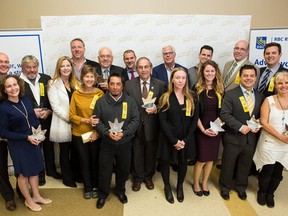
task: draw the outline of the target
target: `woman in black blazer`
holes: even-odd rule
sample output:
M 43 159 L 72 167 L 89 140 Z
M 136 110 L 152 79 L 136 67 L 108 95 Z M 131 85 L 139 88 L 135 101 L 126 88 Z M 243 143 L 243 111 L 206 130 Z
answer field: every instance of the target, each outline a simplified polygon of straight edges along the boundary
M 166 200 L 170 203 L 174 203 L 174 199 L 172 193 L 169 179 L 170 171 L 170 163 L 178 161 L 177 200 L 182 203 L 184 199 L 183 186 L 184 179 L 187 171 L 187 160 L 195 160 L 195 149 L 194 132 L 196 128 L 198 117 L 198 103 L 196 103 L 192 93 L 189 89 L 188 82 L 188 73 L 182 68 L 174 68 L 171 73 L 170 81 L 167 92 L 160 97 L 159 116 L 161 127 L 160 139 L 158 153 L 158 157 L 161 161 L 161 172 L 163 181 L 165 185 L 164 189 Z

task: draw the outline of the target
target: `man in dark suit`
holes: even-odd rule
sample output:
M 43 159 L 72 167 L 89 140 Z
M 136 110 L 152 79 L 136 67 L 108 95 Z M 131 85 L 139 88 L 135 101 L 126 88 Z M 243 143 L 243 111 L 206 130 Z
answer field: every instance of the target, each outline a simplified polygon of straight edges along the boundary
M 48 98 L 47 91 L 46 87 L 48 82 L 51 78 L 49 75 L 43 74 L 38 73 L 39 62 L 37 58 L 31 55 L 28 55 L 23 58 L 21 62 L 22 72 L 20 76 L 25 82 L 25 96 L 30 100 L 33 105 L 36 116 L 39 120 L 43 131 L 45 128 L 47 131 L 45 135 L 46 139 L 42 143 L 44 155 L 46 174 L 56 179 L 61 179 L 61 175 L 56 171 L 54 149 L 54 143 L 50 142 L 49 139 L 50 128 L 52 116 L 52 112 L 50 104 Z M 45 178 L 45 174 L 44 169 L 39 175 L 39 186 L 46 184 Z
M 72 59 L 74 66 L 77 78 L 80 80 L 80 77 L 82 69 L 85 64 L 90 65 L 96 69 L 98 66 L 99 68 L 99 63 L 96 62 L 85 58 L 85 45 L 84 41 L 80 38 L 74 38 L 70 43 L 71 53 L 72 55 Z
M 116 73 L 120 74 L 124 79 L 125 80 L 124 74 L 124 70 L 123 68 L 118 66 L 112 65 L 113 61 L 113 56 L 112 51 L 111 49 L 107 47 L 102 47 L 98 52 L 98 57 L 99 65 L 96 69 L 97 74 L 101 76 L 103 76 L 104 82 L 99 83 L 99 86 L 101 89 L 106 91 L 108 88 L 107 80 L 111 74 Z M 127 81 L 127 76 L 126 79 Z
M 152 178 L 155 173 L 156 161 L 156 154 L 158 138 L 159 126 L 156 103 L 157 105 L 159 97 L 166 91 L 166 86 L 165 82 L 159 80 L 151 76 L 152 68 L 152 64 L 149 59 L 145 57 L 140 57 L 136 64 L 137 73 L 140 75 L 137 78 L 127 81 L 125 85 L 125 92 L 130 96 L 135 99 L 139 109 L 141 121 L 134 138 L 133 147 L 133 155 L 132 168 L 133 180 L 134 180 L 132 188 L 133 191 L 139 191 L 141 187 L 141 183 L 144 181 L 148 190 L 154 189 Z M 156 98 L 155 102 L 152 107 L 146 108 L 142 107 L 143 103 L 142 98 L 149 99 Z
M 8 167 L 8 145 L 7 140 L 0 138 L 0 192 L 5 201 L 6 207 L 6 209 L 10 211 L 14 211 L 16 209 L 16 205 L 14 199 L 14 191 L 11 185 L 9 180 Z M 8 72 L 10 68 L 10 63 L 9 58 L 5 53 L 1 52 L 0 53 L 0 77 L 5 76 Z
M 224 122 L 226 126 L 223 138 L 223 143 L 224 149 L 222 159 L 222 167 L 219 180 L 222 199 L 229 200 L 229 192 L 232 188 L 233 180 L 233 173 L 236 167 L 235 186 L 239 198 L 243 200 L 247 199 L 246 189 L 248 185 L 248 177 L 252 163 L 253 154 L 254 154 L 257 141 L 259 128 L 254 130 L 248 127 L 246 121 L 252 119 L 250 118 L 254 115 L 257 120 L 260 115 L 260 109 L 264 96 L 253 87 L 256 81 L 256 68 L 252 65 L 245 65 L 240 68 L 239 74 L 240 78 L 240 86 L 237 87 L 225 93 L 224 100 L 220 114 L 220 118 Z
M 249 43 L 245 40 L 239 40 L 235 45 L 233 51 L 234 60 L 229 61 L 225 64 L 222 77 L 224 82 L 225 92 L 234 88 L 238 86 L 240 82 L 239 79 L 239 70 L 244 64 L 253 65 L 248 59 L 249 51 Z M 259 68 L 255 66 L 255 67 L 257 71 L 257 81 L 259 77 Z M 255 88 L 257 84 L 258 83 L 255 83 Z
M 282 49 L 280 44 L 275 42 L 271 42 L 271 43 L 266 44 L 264 50 L 264 58 L 267 65 L 267 67 L 264 67 L 260 68 L 260 78 L 258 84 L 258 91 L 262 92 L 265 96 L 266 97 L 267 97 L 276 93 L 275 91 L 274 84 L 274 75 L 279 71 L 288 71 L 287 69 L 283 67 L 280 63 L 280 59 L 282 55 Z
M 138 77 L 138 74 L 136 70 L 136 56 L 134 51 L 132 50 L 125 50 L 123 54 L 123 60 L 126 66 L 126 69 L 125 67 L 123 75 L 124 79 L 124 83 L 125 82 L 134 78 Z
M 171 71 L 176 67 L 180 67 L 184 68 L 186 72 L 188 72 L 187 68 L 184 67 L 179 64 L 175 63 L 175 59 L 176 55 L 175 48 L 170 45 L 169 45 L 162 48 L 162 52 L 164 63 L 161 64 L 153 68 L 152 76 L 158 79 L 163 81 L 168 85 L 170 81 L 170 79 Z

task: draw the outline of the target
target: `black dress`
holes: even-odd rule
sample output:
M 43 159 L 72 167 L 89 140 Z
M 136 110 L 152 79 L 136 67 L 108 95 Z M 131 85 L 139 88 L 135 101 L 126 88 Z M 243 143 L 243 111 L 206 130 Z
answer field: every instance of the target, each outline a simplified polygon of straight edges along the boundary
M 220 133 L 215 137 L 211 137 L 207 136 L 204 134 L 198 129 L 195 134 L 196 142 L 196 156 L 197 160 L 201 162 L 214 161 L 217 159 L 219 146 L 221 137 L 221 133 Z M 199 103 L 200 109 L 201 110 L 203 110 L 202 115 L 199 116 L 200 119 L 205 129 L 211 128 L 210 127 L 210 121 L 213 121 L 212 122 L 219 117 L 218 110 L 218 98 L 214 90 L 215 89 L 212 89 L 208 91 L 208 98 L 205 91 L 200 94 L 200 97 L 202 97 L 202 103 Z

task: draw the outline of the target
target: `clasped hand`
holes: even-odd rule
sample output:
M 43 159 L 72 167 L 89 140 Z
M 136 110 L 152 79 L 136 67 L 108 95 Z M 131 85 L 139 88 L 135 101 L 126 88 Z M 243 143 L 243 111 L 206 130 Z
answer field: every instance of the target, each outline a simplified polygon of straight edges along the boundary
M 109 135 L 110 138 L 115 141 L 119 141 L 123 136 L 123 132 L 119 132 L 117 133 L 110 132 Z
M 185 146 L 185 142 L 182 140 L 178 140 L 176 144 L 174 146 L 176 150 L 180 150 L 184 148 Z

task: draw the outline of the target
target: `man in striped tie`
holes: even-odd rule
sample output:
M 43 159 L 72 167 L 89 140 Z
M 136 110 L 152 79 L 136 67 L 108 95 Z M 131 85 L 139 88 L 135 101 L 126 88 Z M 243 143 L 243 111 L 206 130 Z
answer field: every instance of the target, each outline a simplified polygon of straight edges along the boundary
M 281 46 L 280 44 L 275 42 L 271 42 L 271 43 L 266 44 L 264 50 L 264 58 L 267 66 L 265 67 L 260 68 L 260 76 L 257 89 L 265 95 L 265 97 L 275 94 L 274 83 L 274 75 L 279 71 L 287 71 L 288 73 L 288 70 L 285 68 L 280 64 L 280 60 L 282 55 Z

